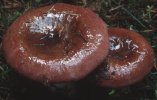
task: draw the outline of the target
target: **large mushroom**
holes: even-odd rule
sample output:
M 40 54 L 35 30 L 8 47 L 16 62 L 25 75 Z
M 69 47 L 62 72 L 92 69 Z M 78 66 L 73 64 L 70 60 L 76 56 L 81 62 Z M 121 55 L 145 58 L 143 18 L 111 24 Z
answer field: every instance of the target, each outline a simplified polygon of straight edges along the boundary
M 96 84 L 102 87 L 109 87 L 116 88 L 128 86 L 133 84 L 143 79 L 151 70 L 153 66 L 154 57 L 154 53 L 152 48 L 149 43 L 148 43 L 144 37 L 137 33 L 126 29 L 118 28 L 110 28 L 108 29 L 109 35 L 109 42 L 110 44 L 109 53 L 107 57 L 99 67 L 95 74 L 96 78 Z
M 96 68 L 99 63 L 103 61 L 107 54 L 108 50 L 108 35 L 106 25 L 96 14 L 91 11 L 87 9 L 76 6 L 60 3 L 56 4 L 38 8 L 24 13 L 23 15 L 16 19 L 16 21 L 10 26 L 5 35 L 3 39 L 3 48 L 6 60 L 14 70 L 23 75 L 31 79 L 44 83 L 54 83 L 74 81 L 78 80 L 84 77 Z

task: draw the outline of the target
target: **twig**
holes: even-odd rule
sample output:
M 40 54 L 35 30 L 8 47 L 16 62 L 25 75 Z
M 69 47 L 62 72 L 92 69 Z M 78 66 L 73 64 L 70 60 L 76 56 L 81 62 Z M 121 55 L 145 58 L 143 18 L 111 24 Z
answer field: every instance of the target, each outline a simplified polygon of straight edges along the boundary
M 125 8 L 122 6 L 121 7 L 122 11 L 123 10 L 136 21 L 144 28 L 146 28 L 146 26 L 136 17 L 130 12 Z M 114 3 L 120 6 L 120 3 L 119 3 L 114 0 L 113 1 Z
M 115 11 L 116 10 L 122 7 L 121 5 L 110 9 L 109 12 Z
M 4 70 L 2 66 L 0 66 L 0 71 L 4 71 Z
M 120 8 L 123 10 L 129 15 L 136 21 L 144 28 L 146 28 L 146 26 L 136 17 L 125 8 L 123 7 Z

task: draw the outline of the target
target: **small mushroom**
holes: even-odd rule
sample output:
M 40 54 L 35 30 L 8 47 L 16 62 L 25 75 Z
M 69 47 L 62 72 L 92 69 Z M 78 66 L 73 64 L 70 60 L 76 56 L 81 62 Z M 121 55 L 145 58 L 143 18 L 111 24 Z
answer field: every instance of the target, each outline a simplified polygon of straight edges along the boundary
M 109 53 L 107 57 L 99 67 L 95 74 L 96 78 L 96 82 L 99 86 L 104 87 L 109 87 L 116 88 L 128 86 L 133 84 L 143 79 L 151 70 L 153 66 L 154 57 L 154 53 L 152 48 L 149 44 L 145 39 L 144 37 L 137 33 L 126 29 L 118 28 L 110 28 L 108 29 L 109 35 L 109 42 L 110 44 Z
M 96 14 L 91 11 L 87 9 L 76 6 L 60 3 L 51 5 L 34 9 L 24 13 L 23 15 L 16 19 L 16 21 L 10 26 L 5 35 L 3 39 L 3 48 L 6 60 L 14 70 L 23 75 L 33 80 L 38 81 L 44 83 L 56 83 L 74 81 L 78 80 L 83 78 L 96 68 L 99 63 L 103 61 L 106 56 L 108 52 L 108 35 L 106 25 Z

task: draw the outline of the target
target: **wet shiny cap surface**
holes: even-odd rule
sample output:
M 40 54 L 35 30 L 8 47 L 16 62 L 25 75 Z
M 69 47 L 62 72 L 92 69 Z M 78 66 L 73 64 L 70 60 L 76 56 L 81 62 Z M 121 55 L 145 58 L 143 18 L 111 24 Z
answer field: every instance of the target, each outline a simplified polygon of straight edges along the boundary
M 127 86 L 139 81 L 142 79 L 149 73 L 153 66 L 154 57 L 154 53 L 153 50 L 147 41 L 140 35 L 139 34 L 129 30 L 118 28 L 110 28 L 108 29 L 109 35 L 110 49 L 106 60 L 101 64 L 99 69 L 98 69 L 96 77 L 97 77 L 98 83 L 100 86 L 105 87 L 117 87 L 115 88 Z
M 106 57 L 108 50 L 109 46 L 108 45 L 108 35 L 106 25 L 96 14 L 91 11 L 87 9 L 76 6 L 65 4 L 60 3 L 58 4 L 51 5 L 31 10 L 25 13 L 16 20 L 10 27 L 4 37 L 3 42 L 3 48 L 7 62 L 10 64 L 13 69 L 25 76 L 31 79 L 45 83 L 57 83 L 62 82 L 73 81 L 78 80 L 84 77 L 96 68 L 99 63 Z

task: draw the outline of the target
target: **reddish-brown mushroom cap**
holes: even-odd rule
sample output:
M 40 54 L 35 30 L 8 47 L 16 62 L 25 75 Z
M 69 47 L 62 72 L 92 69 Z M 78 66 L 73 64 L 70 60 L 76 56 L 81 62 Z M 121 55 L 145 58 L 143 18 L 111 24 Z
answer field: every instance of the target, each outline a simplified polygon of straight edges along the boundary
M 148 74 L 151 70 L 153 66 L 154 57 L 154 53 L 153 50 L 149 44 L 144 38 L 144 37 L 137 33 L 129 30 L 118 28 L 109 28 L 108 30 L 109 34 L 109 38 L 110 48 L 109 53 L 103 64 L 102 63 L 97 71 L 96 77 L 97 76 L 97 85 L 104 87 L 114 87 L 112 88 L 124 87 L 132 84 L 139 81 L 144 78 L 144 76 Z
M 10 27 L 7 31 L 4 37 L 3 42 L 3 48 L 7 62 L 11 65 L 11 67 L 23 75 L 31 79 L 42 82 L 46 82 L 51 83 L 71 81 L 78 80 L 84 77 L 96 68 L 99 63 L 103 61 L 107 54 L 108 50 L 108 35 L 105 23 L 94 13 L 90 10 L 75 6 L 66 4 L 58 3 L 60 4 L 56 4 L 31 10 L 25 13 L 16 20 Z

